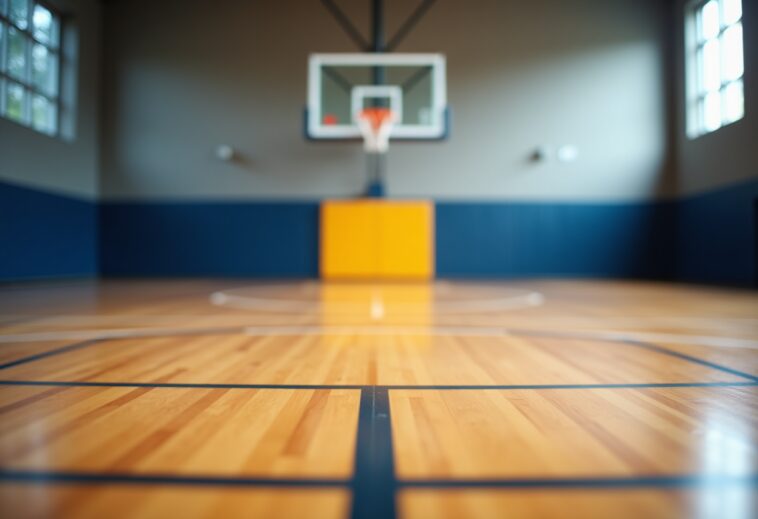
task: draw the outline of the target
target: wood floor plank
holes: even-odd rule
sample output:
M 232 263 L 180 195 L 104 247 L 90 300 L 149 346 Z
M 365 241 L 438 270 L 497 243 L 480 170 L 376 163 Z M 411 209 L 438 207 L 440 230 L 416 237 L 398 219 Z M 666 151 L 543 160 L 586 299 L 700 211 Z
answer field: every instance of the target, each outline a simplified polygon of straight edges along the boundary
M 110 340 L 72 352 L 4 370 L 1 377 L 11 380 L 41 380 L 129 382 L 229 383 L 234 384 L 453 385 L 610 384 L 746 381 L 743 377 L 621 342 L 545 337 L 456 335 L 385 333 L 359 333 L 251 337 L 244 335 L 212 335 Z
M 135 473 L 220 474 L 238 476 L 318 477 L 345 478 L 351 476 L 360 391 L 261 390 L 114 388 L 41 388 L 15 387 L 2 389 L 0 401 L 0 468 L 12 469 L 105 471 Z
M 344 519 L 347 515 L 350 499 L 348 491 L 337 489 L 306 489 L 175 487 L 136 485 L 123 486 L 113 485 L 92 486 L 63 484 L 49 485 L 27 484 L 0 484 L 0 516 L 22 519 L 33 519 L 54 517 L 64 519 L 138 518 L 142 519 L 174 517 L 191 518 L 222 518 L 268 519 L 273 517 L 287 519 L 301 519 L 305 517 L 317 519 Z
M 718 475 L 750 475 L 758 464 L 758 393 L 755 387 L 743 388 L 702 388 L 480 391 L 390 391 L 393 433 L 397 470 L 400 478 L 457 478 L 568 477 L 701 474 Z
M 482 519 L 499 519 L 503 517 L 518 519 L 575 517 L 586 519 L 637 519 L 641 518 L 652 519 L 700 518 L 717 519 L 750 519 L 758 507 L 758 496 L 751 486 L 738 486 L 683 490 L 647 489 L 611 490 L 585 490 L 581 489 L 553 490 L 401 490 L 398 500 L 401 519 L 455 519 L 467 517 Z

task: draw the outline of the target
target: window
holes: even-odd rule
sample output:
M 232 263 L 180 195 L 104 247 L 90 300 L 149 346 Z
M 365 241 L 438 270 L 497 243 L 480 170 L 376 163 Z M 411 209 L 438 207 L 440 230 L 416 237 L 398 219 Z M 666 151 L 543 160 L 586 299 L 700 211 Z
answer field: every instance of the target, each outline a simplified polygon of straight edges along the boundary
M 743 70 L 744 72 L 742 20 L 742 0 L 699 0 L 691 3 L 687 15 L 687 80 L 688 88 L 687 127 L 689 137 L 694 138 L 713 131 L 741 119 L 744 115 Z
M 60 66 L 60 17 L 37 0 L 0 0 L 0 116 L 4 117 L 49 135 L 58 135 L 59 94 L 60 86 L 59 72 Z

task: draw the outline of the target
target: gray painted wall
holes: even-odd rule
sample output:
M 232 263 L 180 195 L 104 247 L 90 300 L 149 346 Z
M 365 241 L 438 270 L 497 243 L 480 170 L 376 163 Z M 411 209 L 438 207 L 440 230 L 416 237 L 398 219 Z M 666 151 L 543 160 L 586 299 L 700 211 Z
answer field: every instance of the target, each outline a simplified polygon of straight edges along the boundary
M 67 139 L 47 136 L 0 117 L 0 181 L 6 181 L 16 184 L 93 200 L 98 194 L 100 132 L 99 128 L 100 26 L 100 3 L 96 0 L 58 0 L 49 2 L 71 17 L 65 28 L 67 33 L 63 38 L 73 38 L 78 50 L 75 82 L 78 86 L 74 103 L 73 136 Z
M 446 198 L 605 201 L 641 200 L 675 192 L 674 174 L 669 158 L 665 71 L 669 5 L 661 0 L 466 0 L 439 0 L 398 52 L 442 52 L 448 56 L 449 98 L 453 111 L 452 137 L 445 143 L 397 144 L 390 149 L 390 195 Z M 312 52 L 344 52 L 356 50 L 317 0 L 130 0 L 105 3 L 104 128 L 101 193 L 105 199 L 306 198 L 357 194 L 364 186 L 363 158 L 360 145 L 309 143 L 302 138 L 302 112 L 305 99 L 307 55 Z M 528 158 L 537 146 L 577 145 L 580 155 L 575 164 L 531 163 Z M 391 34 L 415 6 L 414 2 L 387 0 L 387 28 Z M 227 142 L 242 152 L 241 160 L 232 165 L 214 159 L 214 147 Z M 368 2 L 342 2 L 346 9 L 368 34 Z
M 677 147 L 680 192 L 683 196 L 703 192 L 725 185 L 732 184 L 752 178 L 758 178 L 758 3 L 754 0 L 743 0 L 743 11 L 745 75 L 745 117 L 738 122 L 692 140 L 686 136 L 684 80 L 685 74 L 683 25 L 685 0 L 677 0 L 676 5 L 677 28 L 675 54 L 678 58 L 676 70 L 676 90 L 681 93 L 676 97 Z

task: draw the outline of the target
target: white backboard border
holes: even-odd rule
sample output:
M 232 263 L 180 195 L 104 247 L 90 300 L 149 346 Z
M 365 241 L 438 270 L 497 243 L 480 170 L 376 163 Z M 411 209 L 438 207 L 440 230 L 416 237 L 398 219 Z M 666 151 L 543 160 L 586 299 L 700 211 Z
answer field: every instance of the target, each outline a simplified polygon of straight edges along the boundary
M 356 125 L 324 125 L 322 121 L 321 104 L 321 69 L 325 66 L 361 66 L 384 65 L 430 66 L 434 86 L 432 103 L 433 107 L 432 120 L 428 125 L 395 125 L 392 130 L 391 139 L 411 140 L 439 140 L 447 138 L 449 118 L 446 95 L 446 60 L 443 54 L 373 53 L 322 53 L 309 55 L 307 105 L 305 115 L 305 136 L 312 140 L 327 140 L 358 139 L 362 137 Z M 385 85 L 364 85 L 356 88 L 376 87 L 384 89 Z M 353 109 L 355 109 L 355 88 L 353 93 Z

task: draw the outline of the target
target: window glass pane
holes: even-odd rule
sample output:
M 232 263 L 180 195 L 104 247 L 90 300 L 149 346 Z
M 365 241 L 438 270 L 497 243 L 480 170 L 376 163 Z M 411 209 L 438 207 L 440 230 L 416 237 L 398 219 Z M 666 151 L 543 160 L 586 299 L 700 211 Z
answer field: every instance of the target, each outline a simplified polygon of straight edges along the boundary
M 743 72 L 743 33 L 741 24 L 737 24 L 726 29 L 722 37 L 723 74 L 726 81 L 733 80 L 742 76 Z
M 0 0 L 0 14 L 5 15 L 6 15 L 7 11 L 7 0 Z
M 5 58 L 6 54 L 5 49 L 5 38 L 6 28 L 4 23 L 0 22 L 0 71 L 5 71 Z
M 42 96 L 34 95 L 32 99 L 32 126 L 36 129 L 45 133 L 51 134 L 55 133 L 56 119 L 56 112 L 54 103 L 51 102 Z
M 51 53 L 44 45 L 34 44 L 32 54 L 32 85 L 50 96 L 55 94 L 56 78 L 56 65 L 55 54 Z
M 28 0 L 10 0 L 9 7 L 9 17 L 19 28 L 25 29 L 28 24 Z
M 742 0 L 722 0 L 723 10 L 723 20 L 726 25 L 730 25 L 737 21 L 741 18 L 742 14 Z
M 9 74 L 17 78 L 22 80 L 26 79 L 26 50 L 28 43 L 27 37 L 21 32 L 10 26 L 8 33 L 8 58 L 7 69 Z
M 720 90 L 721 82 L 720 65 L 719 40 L 709 40 L 703 47 L 702 70 L 702 85 L 705 91 L 710 91 Z
M 719 92 L 712 92 L 706 95 L 704 103 L 704 128 L 709 131 L 717 130 L 721 125 L 721 104 L 720 102 L 721 96 Z
M 742 81 L 740 80 L 729 84 L 724 90 L 723 97 L 723 101 L 724 121 L 728 123 L 736 121 L 742 118 L 744 114 L 744 94 Z
M 716 37 L 720 31 L 719 10 L 718 2 L 716 0 L 712 0 L 703 6 L 700 19 L 701 21 L 701 32 L 702 38 L 706 40 Z
M 47 9 L 37 4 L 34 9 L 33 18 L 33 33 L 36 39 L 48 45 L 55 45 L 57 41 L 57 23 L 51 12 Z
M 9 118 L 20 122 L 24 122 L 24 105 L 26 92 L 21 85 L 11 82 L 7 84 L 6 93 L 6 102 L 5 115 Z

